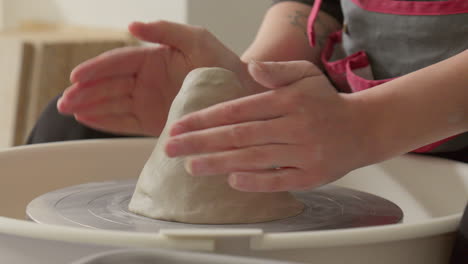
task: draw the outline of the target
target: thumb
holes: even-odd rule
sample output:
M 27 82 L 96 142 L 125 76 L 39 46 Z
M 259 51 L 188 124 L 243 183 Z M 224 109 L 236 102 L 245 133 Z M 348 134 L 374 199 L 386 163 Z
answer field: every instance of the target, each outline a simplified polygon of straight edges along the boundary
M 138 22 L 134 22 L 129 25 L 128 28 L 131 34 L 140 40 L 148 42 L 161 44 L 173 47 L 182 51 L 187 52 L 193 46 L 194 36 L 195 38 L 196 27 L 162 20 L 154 22 L 148 23 Z
M 299 61 L 277 62 L 265 62 L 251 61 L 248 66 L 249 73 L 258 83 L 268 88 L 273 89 L 288 85 L 308 77 L 318 76 L 324 74 L 319 69 L 319 68 L 309 61 Z

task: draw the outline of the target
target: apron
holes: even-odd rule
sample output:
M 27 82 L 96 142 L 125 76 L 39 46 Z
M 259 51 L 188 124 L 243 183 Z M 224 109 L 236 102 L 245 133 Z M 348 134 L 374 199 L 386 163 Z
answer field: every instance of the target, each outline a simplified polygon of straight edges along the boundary
M 358 92 L 389 81 L 411 72 L 428 66 L 455 55 L 468 48 L 468 0 L 421 1 L 375 0 L 341 0 L 344 18 L 344 25 L 342 29 L 330 35 L 325 46 L 322 51 L 321 59 L 328 76 L 340 92 Z M 419 153 L 431 153 L 454 152 L 468 147 L 468 132 L 421 147 L 413 151 Z M 315 46 L 315 36 L 313 28 L 322 0 L 316 0 L 310 14 L 308 22 L 308 33 L 310 44 Z

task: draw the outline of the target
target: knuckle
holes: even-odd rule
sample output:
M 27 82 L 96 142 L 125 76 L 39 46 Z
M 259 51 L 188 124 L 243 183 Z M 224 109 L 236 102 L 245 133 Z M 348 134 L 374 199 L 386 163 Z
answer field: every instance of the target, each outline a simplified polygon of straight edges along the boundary
M 240 109 L 235 104 L 231 104 L 227 103 L 229 104 L 224 104 L 221 111 L 222 114 L 226 120 L 235 120 L 238 115 Z
M 304 139 L 308 139 L 307 142 L 314 139 L 317 135 L 318 131 L 318 125 L 312 117 L 310 119 L 306 120 L 302 123 L 301 131 L 297 133 L 301 133 L 304 138 Z
M 133 88 L 135 84 L 135 79 L 133 78 L 127 78 L 121 81 L 119 80 L 116 86 L 114 86 L 118 89 L 106 89 L 104 90 L 105 96 L 111 97 L 116 95 L 123 96 L 131 96 L 133 92 Z
M 206 55 L 206 50 L 211 48 L 213 45 L 213 43 L 216 39 L 209 30 L 203 27 L 195 26 L 194 26 L 192 31 L 193 35 L 192 37 L 193 41 L 192 49 L 192 53 L 194 53 L 194 56 L 198 56 L 203 57 L 204 61 L 208 59 Z
M 225 155 L 227 156 L 221 155 L 217 156 L 215 156 L 210 160 L 210 164 L 216 171 L 216 173 L 221 174 L 229 173 L 233 171 L 238 169 L 240 166 L 238 161 L 235 156 Z
M 195 142 L 197 142 L 191 138 L 189 137 L 191 136 L 184 136 L 178 139 L 174 139 L 174 143 L 181 147 L 183 150 L 183 152 L 184 154 L 191 153 L 196 150 L 197 147 Z
M 308 91 L 308 89 L 296 89 L 294 92 L 293 99 L 294 97 L 294 102 L 297 103 L 298 106 L 303 107 L 307 105 L 308 105 L 310 98 Z
M 197 153 L 205 153 L 206 147 L 206 145 L 201 143 L 199 140 L 191 140 L 190 142 L 186 142 L 186 146 L 184 147 L 186 150 L 186 154 L 189 155 Z
M 189 131 L 197 130 L 197 128 L 202 127 L 203 127 L 203 120 L 200 116 L 195 114 L 191 114 L 186 116 L 181 120 L 179 124 Z
M 265 164 L 269 162 L 269 157 L 268 152 L 264 150 L 260 147 L 252 147 L 251 149 L 250 147 L 249 155 L 247 155 L 245 156 L 246 160 L 246 162 L 257 164 L 256 166 L 259 166 L 259 164 L 264 164 L 267 166 L 271 166 L 271 164 Z
M 304 108 L 307 104 L 306 100 L 307 100 L 302 92 L 297 89 L 294 89 L 294 87 L 290 87 L 293 88 L 289 92 L 288 96 L 284 96 L 284 102 L 285 106 L 289 111 L 294 112 Z
M 290 127 L 289 131 L 289 135 L 290 139 L 297 141 L 305 142 L 309 141 L 306 139 L 310 138 L 310 133 L 306 131 L 310 130 L 307 128 L 308 124 L 298 124 L 300 125 L 292 126 Z
M 133 91 L 133 88 L 137 82 L 135 77 L 130 77 L 132 78 L 126 78 L 126 79 L 123 83 L 124 87 L 123 88 L 125 91 L 129 93 Z
M 209 38 L 211 34 L 206 28 L 198 26 L 194 26 L 193 29 L 194 37 L 198 46 L 202 46 Z
M 231 143 L 232 146 L 236 148 L 239 148 L 245 146 L 246 140 L 247 135 L 248 137 L 248 128 L 244 126 L 233 126 L 229 131 L 229 136 Z

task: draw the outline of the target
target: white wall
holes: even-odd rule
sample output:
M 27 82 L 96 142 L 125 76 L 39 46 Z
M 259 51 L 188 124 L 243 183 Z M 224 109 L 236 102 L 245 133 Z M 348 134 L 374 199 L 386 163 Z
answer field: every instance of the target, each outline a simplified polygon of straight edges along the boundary
M 116 28 L 125 30 L 127 25 L 133 21 L 149 21 L 164 19 L 182 23 L 194 24 L 206 27 L 228 46 L 240 54 L 253 38 L 264 14 L 272 0 L 0 0 L 0 28 L 9 29 L 17 27 L 24 20 L 39 20 L 49 22 L 61 22 L 79 25 Z
M 33 1 L 23 0 L 3 0 L 3 24 L 4 28 L 12 28 L 18 25 L 20 21 L 32 19 L 53 22 L 58 20 L 58 13 L 52 1 L 37 0 Z
M 58 21 L 76 24 L 92 26 L 100 26 L 118 28 L 125 28 L 128 23 L 134 20 L 141 20 L 146 21 L 158 19 L 167 19 L 180 22 L 184 21 L 186 10 L 186 5 L 185 0 L 101 0 L 0 0 L 3 1 L 4 9 L 4 25 L 8 28 L 12 28 L 18 25 L 23 20 L 40 20 L 53 22 Z
M 2 0 L 0 0 L 0 29 L 4 28 L 5 25 L 4 24 L 5 19 L 4 14 L 4 4 Z
M 57 8 L 62 15 L 61 20 L 66 21 L 70 23 L 93 26 L 99 26 L 119 28 L 125 28 L 131 22 L 136 20 L 141 21 L 150 21 L 160 19 L 164 19 L 179 22 L 184 22 L 186 15 L 186 1 L 180 0 L 78 0 L 47 0 L 54 1 Z
M 239 54 L 244 51 L 253 39 L 267 9 L 271 4 L 271 0 L 193 0 L 188 2 L 188 23 L 206 27 L 223 41 L 226 45 Z

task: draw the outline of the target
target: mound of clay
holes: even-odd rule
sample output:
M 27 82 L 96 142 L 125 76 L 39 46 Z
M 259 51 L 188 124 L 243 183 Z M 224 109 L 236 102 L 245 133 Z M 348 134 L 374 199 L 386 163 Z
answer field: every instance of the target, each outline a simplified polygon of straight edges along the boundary
M 162 220 L 201 224 L 233 224 L 263 222 L 285 218 L 299 214 L 303 209 L 303 204 L 295 199 L 292 195 L 286 192 L 270 193 L 252 193 L 242 192 L 232 189 L 227 182 L 227 175 L 220 175 L 205 177 L 194 177 L 188 174 L 184 167 L 184 158 L 168 158 L 164 151 L 164 145 L 168 138 L 169 129 L 172 123 L 184 115 L 224 101 L 235 99 L 247 95 L 245 90 L 241 85 L 233 72 L 219 68 L 199 68 L 188 74 L 179 93 L 174 100 L 169 113 L 168 120 L 155 148 L 140 175 L 135 192 L 129 205 L 130 211 L 148 217 Z

